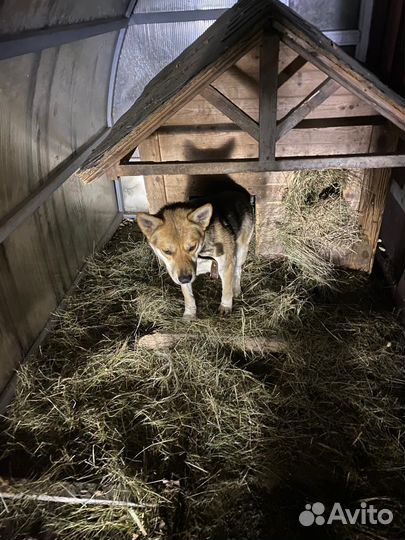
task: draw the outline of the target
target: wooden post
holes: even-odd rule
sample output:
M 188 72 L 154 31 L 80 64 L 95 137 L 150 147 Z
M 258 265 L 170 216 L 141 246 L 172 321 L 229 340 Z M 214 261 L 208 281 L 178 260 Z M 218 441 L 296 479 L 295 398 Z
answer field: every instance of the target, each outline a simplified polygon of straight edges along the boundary
M 167 199 L 164 176 L 157 174 L 145 176 L 145 188 L 149 205 L 149 210 L 152 214 L 158 212 L 161 208 L 167 204 Z M 139 152 L 141 160 L 150 161 L 161 162 L 161 155 L 158 134 L 154 133 L 139 145 Z
M 264 30 L 260 55 L 260 91 L 259 114 L 259 162 L 274 163 L 275 159 L 276 138 L 277 132 L 276 128 L 277 116 L 277 100 L 278 78 L 279 40 L 278 34 L 272 28 Z

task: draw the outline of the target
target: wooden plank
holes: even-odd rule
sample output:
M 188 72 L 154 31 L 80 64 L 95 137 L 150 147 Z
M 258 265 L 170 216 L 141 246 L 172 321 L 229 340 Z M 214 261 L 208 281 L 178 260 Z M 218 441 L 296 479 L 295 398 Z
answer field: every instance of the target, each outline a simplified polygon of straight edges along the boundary
M 259 125 L 248 115 L 214 87 L 209 84 L 200 94 L 211 104 L 223 113 L 244 131 L 254 138 L 255 140 L 259 140 Z
M 307 115 L 315 109 L 336 91 L 339 86 L 333 79 L 328 78 L 295 107 L 277 125 L 277 140 L 282 137 L 301 122 Z
M 155 174 L 145 176 L 145 188 L 149 205 L 149 210 L 152 214 L 158 212 L 161 208 L 167 204 L 167 198 L 164 179 L 163 175 Z M 146 159 L 156 161 L 162 161 L 158 134 L 155 133 L 140 144 L 138 148 L 141 159 Z M 120 174 L 120 176 L 126 176 L 121 174 Z
M 360 201 L 359 209 L 360 223 L 363 229 L 368 242 L 368 250 L 369 256 L 367 260 L 364 256 L 360 268 L 367 272 L 371 272 L 373 267 L 374 259 L 386 201 L 390 186 L 392 172 L 390 168 L 380 168 L 382 169 L 367 170 L 365 174 Z M 396 148 L 397 140 L 395 134 L 385 126 L 376 126 L 373 130 L 370 142 L 370 151 L 391 151 Z
M 271 29 L 266 29 L 263 34 L 262 45 L 260 55 L 260 86 L 259 109 L 259 160 L 263 162 L 273 162 L 275 158 L 276 138 L 277 102 L 279 47 L 279 36 Z
M 341 87 L 317 108 L 308 115 L 307 119 L 334 118 L 338 116 L 344 118 L 366 116 L 375 116 L 376 112 L 362 100 L 351 94 L 345 89 Z M 193 100 L 165 122 L 165 125 L 195 125 L 200 123 L 205 124 L 222 124 L 227 122 L 227 118 L 203 98 L 198 97 Z M 303 84 L 299 81 L 293 84 L 289 82 L 284 86 L 286 93 L 278 92 L 278 104 L 277 117 L 279 121 L 288 114 L 314 87 L 307 84 Z M 239 97 L 234 87 L 225 92 L 234 103 L 254 120 L 258 122 L 259 114 L 258 99 Z M 321 83 L 324 78 L 321 73 L 321 78 L 316 78 L 316 85 Z M 220 90 L 222 91 L 222 84 Z
M 368 155 L 368 150 L 371 131 L 372 127 L 368 126 L 362 126 L 358 127 L 347 127 L 312 129 L 304 130 L 298 129 L 290 130 L 277 144 L 277 159 L 283 158 L 313 156 L 325 156 L 334 157 L 334 156 L 355 154 L 358 155 Z
M 354 155 L 296 157 L 276 159 L 272 165 L 256 160 L 234 160 L 214 162 L 201 161 L 189 162 L 176 161 L 172 162 L 141 162 L 136 164 L 122 165 L 117 166 L 117 171 L 120 176 L 143 175 L 160 175 L 181 174 L 192 175 L 225 174 L 245 172 L 289 171 L 307 169 L 346 168 L 370 168 L 405 167 L 405 155 L 401 154 L 371 155 Z
M 353 117 L 344 117 L 324 118 L 304 119 L 296 125 L 294 129 L 324 129 L 346 127 L 358 127 L 380 125 L 385 121 L 383 117 L 379 116 L 355 116 Z M 240 133 L 241 128 L 233 123 L 213 124 L 206 124 L 198 122 L 197 125 L 188 124 L 178 125 L 173 124 L 161 126 L 156 132 L 161 136 L 202 135 L 209 135 L 219 133 Z
M 240 131 L 232 135 L 227 131 L 207 132 L 203 135 L 199 133 L 190 133 L 173 135 L 160 134 L 159 137 L 162 162 L 171 161 L 223 161 L 231 159 L 258 159 L 258 145 L 251 137 L 244 132 Z M 327 127 L 320 129 L 309 129 L 305 130 L 297 129 L 292 130 L 277 143 L 276 150 L 277 159 L 284 157 L 349 155 L 347 154 L 368 154 L 371 131 L 371 126 L 343 127 Z M 189 149 L 196 148 L 195 152 L 191 154 Z

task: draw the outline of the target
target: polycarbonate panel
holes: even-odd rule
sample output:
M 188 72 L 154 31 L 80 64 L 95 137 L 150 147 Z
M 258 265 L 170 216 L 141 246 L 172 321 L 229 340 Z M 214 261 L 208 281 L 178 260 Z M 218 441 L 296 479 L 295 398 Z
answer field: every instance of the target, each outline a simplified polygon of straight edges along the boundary
M 0 157 L 1 169 L 0 196 L 0 220 L 47 178 L 48 173 L 103 129 L 106 124 L 107 97 L 113 52 L 117 34 L 111 33 L 45 50 L 36 54 L 26 55 L 0 61 Z
M 125 41 L 122 50 L 119 63 L 115 87 L 113 115 L 115 121 L 126 112 L 141 94 L 146 84 L 168 64 L 174 60 L 182 51 L 196 40 L 214 21 L 198 21 L 194 22 L 188 22 L 164 24 L 154 24 L 133 26 L 128 29 Z
M 130 0 L 37 0 L 33 1 L 27 0 L 3 0 L 0 3 L 0 33 L 13 33 L 24 30 L 29 30 L 90 20 L 120 16 L 124 15 Z
M 360 6 L 361 0 L 342 0 L 336 1 L 314 0 L 290 0 L 289 6 L 302 16 L 302 17 L 315 25 L 322 31 L 333 30 L 347 30 L 358 29 L 358 23 Z

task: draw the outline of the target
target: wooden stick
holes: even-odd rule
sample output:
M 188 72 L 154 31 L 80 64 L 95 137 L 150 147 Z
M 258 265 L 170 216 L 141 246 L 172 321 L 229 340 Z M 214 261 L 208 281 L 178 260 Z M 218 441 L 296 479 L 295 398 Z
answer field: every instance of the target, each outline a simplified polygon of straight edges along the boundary
M 143 336 L 138 341 L 138 346 L 147 349 L 164 349 L 173 347 L 182 341 L 198 337 L 196 334 L 169 334 L 158 332 L 155 333 Z M 243 344 L 244 350 L 251 352 L 279 353 L 287 351 L 287 343 L 280 339 L 275 338 L 253 337 L 245 337 Z M 232 343 L 225 338 L 224 337 L 224 342 L 228 344 Z
M 44 494 L 16 493 L 0 491 L 0 499 L 6 499 L 19 500 L 24 499 L 29 500 L 33 500 L 41 502 L 46 502 L 79 505 L 91 505 L 114 506 L 137 508 L 155 507 L 157 505 L 135 503 L 110 499 L 85 498 L 64 496 L 57 496 Z

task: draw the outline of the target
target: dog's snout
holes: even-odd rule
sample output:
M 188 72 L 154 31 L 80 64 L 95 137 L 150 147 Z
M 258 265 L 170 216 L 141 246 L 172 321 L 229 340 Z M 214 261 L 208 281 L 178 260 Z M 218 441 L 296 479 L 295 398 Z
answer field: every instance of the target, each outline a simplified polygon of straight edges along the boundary
M 190 282 L 191 282 L 192 278 L 192 274 L 188 274 L 184 273 L 184 274 L 179 275 L 179 280 L 181 284 L 186 284 Z

